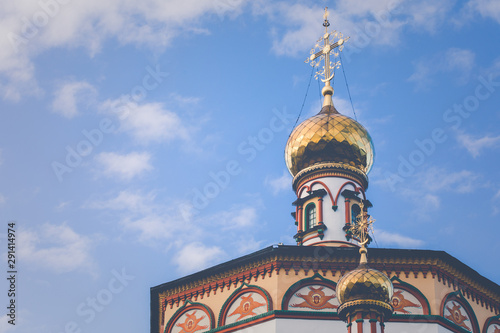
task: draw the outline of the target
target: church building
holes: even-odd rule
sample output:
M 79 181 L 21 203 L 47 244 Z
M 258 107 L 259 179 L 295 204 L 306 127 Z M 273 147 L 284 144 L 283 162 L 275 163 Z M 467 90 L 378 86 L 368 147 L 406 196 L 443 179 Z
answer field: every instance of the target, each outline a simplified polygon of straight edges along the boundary
M 372 221 L 368 211 L 372 205 L 366 194 L 369 182 L 367 175 L 373 165 L 374 149 L 370 135 L 361 124 L 339 112 L 332 103 L 334 68 L 340 66 L 340 62 L 332 62 L 348 39 L 337 32 L 329 32 L 328 14 L 325 9 L 324 24 L 325 32 L 306 62 L 316 67 L 322 60 L 323 104 L 318 114 L 304 121 L 295 128 L 289 138 L 285 150 L 286 165 L 293 177 L 292 187 L 298 198 L 291 204 L 296 208 L 292 214 L 297 230 L 294 246 L 276 245 L 175 280 L 151 288 L 151 333 L 254 332 L 270 333 L 301 332 L 325 333 L 330 332 L 375 333 L 387 332 L 428 333 L 500 333 L 500 286 L 479 274 L 474 270 L 443 251 L 366 248 L 371 240 L 370 234 Z

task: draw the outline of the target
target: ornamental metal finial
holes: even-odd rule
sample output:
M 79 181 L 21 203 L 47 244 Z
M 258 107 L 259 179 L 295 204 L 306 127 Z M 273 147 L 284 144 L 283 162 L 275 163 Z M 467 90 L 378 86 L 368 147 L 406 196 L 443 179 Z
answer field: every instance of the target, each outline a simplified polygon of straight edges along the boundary
M 350 38 L 348 37 L 344 39 L 342 33 L 336 31 L 328 32 L 328 28 L 330 25 L 328 18 L 329 13 L 327 7 L 325 7 L 324 20 L 323 25 L 325 28 L 325 33 L 316 43 L 310 52 L 311 55 L 304 61 L 314 67 L 320 66 L 321 60 L 324 60 L 323 70 L 317 71 L 315 76 L 316 80 L 320 75 L 325 78 L 320 80 L 325 83 L 322 93 L 325 98 L 322 106 L 333 105 L 332 99 L 333 89 L 330 82 L 334 76 L 333 70 L 341 65 L 339 60 L 333 63 L 330 60 L 330 54 L 338 58 L 339 53 L 334 50 L 342 51 L 344 42 L 345 42 Z M 334 41 L 330 44 L 330 38 Z M 323 45 L 319 44 L 323 41 Z
M 364 209 L 363 203 L 361 201 L 360 206 L 360 212 L 356 218 L 356 222 L 349 225 L 349 229 L 353 237 L 353 238 L 357 239 L 361 247 L 359 251 L 361 255 L 360 264 L 367 264 L 367 258 L 366 254 L 367 252 L 366 245 L 371 241 L 371 237 L 369 235 L 370 230 L 373 234 L 373 228 L 372 224 L 376 221 L 370 217 Z
M 329 11 L 328 13 L 328 7 L 325 7 L 325 11 L 324 16 L 323 15 L 324 21 L 323 25 L 325 28 L 325 32 L 327 32 L 327 30 L 326 30 L 330 25 L 329 21 L 328 20 Z

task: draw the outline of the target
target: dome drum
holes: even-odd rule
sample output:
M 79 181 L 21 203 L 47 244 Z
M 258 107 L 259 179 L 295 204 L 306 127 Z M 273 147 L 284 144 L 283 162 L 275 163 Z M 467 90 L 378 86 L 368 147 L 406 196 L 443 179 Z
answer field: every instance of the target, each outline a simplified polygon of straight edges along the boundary
M 358 169 L 345 164 L 324 162 L 313 165 L 306 168 L 297 173 L 293 179 L 292 184 L 293 190 L 295 191 L 305 183 L 314 178 L 321 177 L 340 177 L 350 179 L 356 182 L 362 186 L 365 191 L 368 187 L 368 178 L 366 174 Z
M 340 318 L 345 321 L 350 317 L 354 317 L 358 312 L 367 313 L 373 313 L 378 314 L 385 319 L 382 321 L 387 321 L 392 315 L 393 311 L 393 307 L 389 304 L 380 301 L 372 300 L 357 300 L 353 301 L 347 302 L 338 307 L 337 312 Z

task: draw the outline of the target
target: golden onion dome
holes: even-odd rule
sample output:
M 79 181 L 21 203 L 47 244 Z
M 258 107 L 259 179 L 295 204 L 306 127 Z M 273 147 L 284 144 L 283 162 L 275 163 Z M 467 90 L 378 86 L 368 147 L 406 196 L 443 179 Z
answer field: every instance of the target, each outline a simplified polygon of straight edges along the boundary
M 333 105 L 325 105 L 318 114 L 304 121 L 298 126 L 294 130 L 290 136 L 286 145 L 285 154 L 286 164 L 293 177 L 302 170 L 315 164 L 324 163 L 336 163 L 353 167 L 361 171 L 366 175 L 370 170 L 372 166 L 374 157 L 374 148 L 371 137 L 365 128 L 356 121 L 338 112 Z
M 383 273 L 379 271 L 362 264 L 356 269 L 345 274 L 340 280 L 337 285 L 337 296 L 341 304 L 353 301 L 364 300 L 377 301 L 390 304 L 393 294 L 393 285 L 389 278 Z

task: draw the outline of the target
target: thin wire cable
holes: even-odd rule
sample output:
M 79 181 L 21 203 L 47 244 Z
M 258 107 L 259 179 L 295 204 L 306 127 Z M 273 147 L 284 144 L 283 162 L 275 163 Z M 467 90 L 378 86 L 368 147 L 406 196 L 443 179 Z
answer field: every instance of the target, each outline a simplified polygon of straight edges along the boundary
M 347 80 L 344 68 L 344 62 L 342 61 L 341 52 L 339 52 L 340 62 L 341 60 L 341 65 L 347 89 L 348 94 L 352 109 L 356 122 L 357 120 L 357 115 L 356 115 L 352 100 L 351 96 L 350 91 Z
M 310 66 L 312 67 L 311 72 L 310 78 L 304 98 L 299 114 L 293 127 L 289 135 L 289 137 L 290 137 L 293 131 L 299 120 L 305 104 L 310 86 L 312 78 L 314 71 L 314 66 Z
M 375 238 L 375 234 L 373 230 L 371 231 L 372 235 L 372 238 L 375 243 L 377 247 L 378 249 L 379 247 L 378 243 Z
M 319 102 L 321 106 L 322 97 L 321 86 L 320 82 L 320 78 L 319 77 L 317 78 L 318 86 Z

